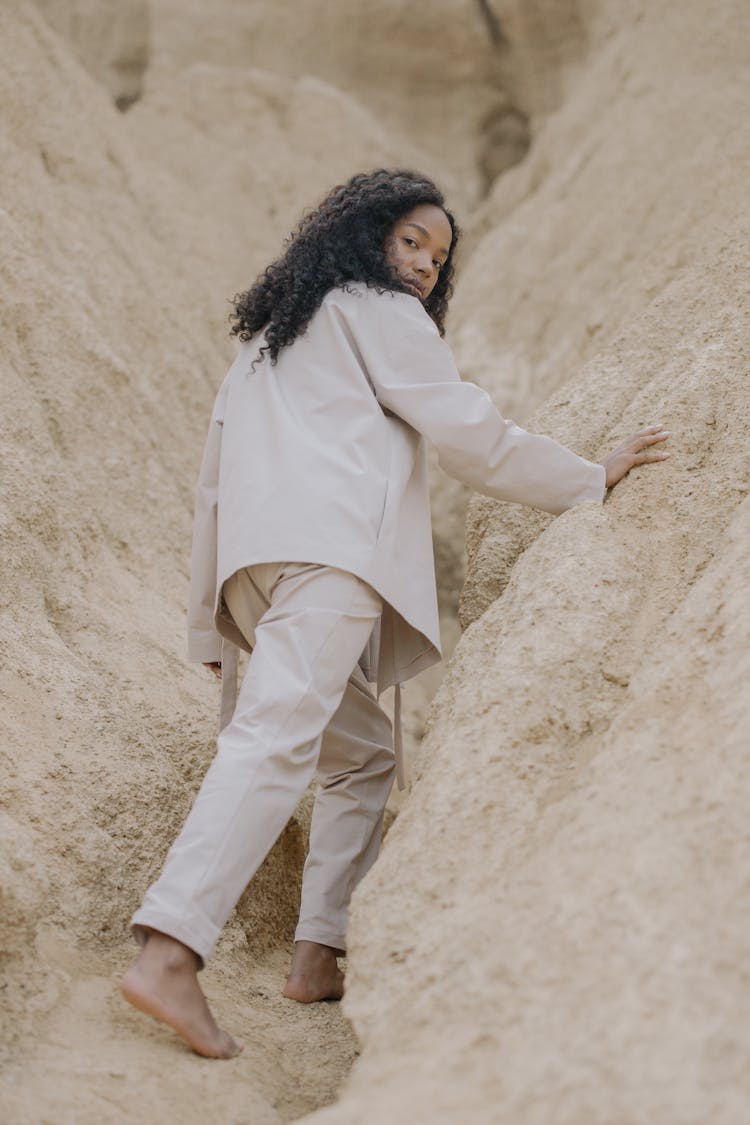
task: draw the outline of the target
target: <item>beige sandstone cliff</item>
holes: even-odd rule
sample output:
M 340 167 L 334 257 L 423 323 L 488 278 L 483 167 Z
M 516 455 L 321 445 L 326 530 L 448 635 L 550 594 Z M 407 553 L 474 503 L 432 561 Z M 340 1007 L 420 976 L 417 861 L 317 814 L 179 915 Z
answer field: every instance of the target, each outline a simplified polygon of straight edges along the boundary
M 633 473 L 600 508 L 586 506 L 553 521 L 478 499 L 469 518 L 469 577 L 463 600 L 464 634 L 433 708 L 418 779 L 376 869 L 356 897 L 346 1009 L 363 1043 L 363 1056 L 339 1105 L 310 1119 L 316 1122 L 452 1121 L 591 1125 L 602 1122 L 743 1123 L 750 1113 L 746 1008 L 750 768 L 750 681 L 748 375 L 748 172 L 750 168 L 750 22 L 745 5 L 727 4 L 706 24 L 702 5 L 630 5 L 590 13 L 590 53 L 560 110 L 547 120 L 527 161 L 501 180 L 478 216 L 475 248 L 462 278 L 456 343 L 465 367 L 521 412 L 547 394 L 532 423 L 596 457 L 624 433 L 659 420 L 673 430 L 671 463 Z
M 750 1115 L 746 1014 L 750 712 L 747 185 L 750 164 L 750 22 L 740 0 L 708 12 L 698 2 L 443 0 L 429 7 L 302 0 L 286 5 L 75 2 L 67 10 L 43 1 L 7 5 L 0 15 L 2 298 L 2 659 L 4 1071 L 2 1100 L 10 1122 L 291 1121 L 338 1098 L 315 1122 L 638 1123 L 744 1123 Z M 589 505 L 555 520 L 476 498 L 470 506 L 463 635 L 433 707 L 412 790 L 355 905 L 345 1004 L 363 1053 L 340 1091 L 357 1049 L 337 1006 L 303 1008 L 278 999 L 293 923 L 308 804 L 295 816 L 239 907 L 204 982 L 222 1020 L 249 1043 L 238 1061 L 206 1064 L 121 1004 L 113 985 L 131 953 L 125 921 L 177 830 L 212 752 L 216 687 L 182 659 L 192 492 L 208 408 L 232 347 L 226 336 L 227 299 L 274 254 L 297 213 L 336 180 L 374 163 L 417 163 L 444 181 L 469 229 L 450 330 L 462 370 L 488 387 L 506 412 L 595 458 L 629 430 L 660 420 L 673 430 L 671 462 L 632 474 L 600 509 Z M 447 614 L 461 567 L 462 493 L 438 483 L 434 511 Z M 424 689 L 411 692 L 415 731 Z

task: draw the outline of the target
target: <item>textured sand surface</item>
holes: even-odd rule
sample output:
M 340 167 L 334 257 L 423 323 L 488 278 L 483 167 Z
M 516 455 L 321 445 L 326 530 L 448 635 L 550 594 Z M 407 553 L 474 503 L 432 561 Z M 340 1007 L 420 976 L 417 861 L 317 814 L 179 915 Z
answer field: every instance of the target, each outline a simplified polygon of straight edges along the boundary
M 243 1059 L 213 1071 L 122 1003 L 113 986 L 133 953 L 126 920 L 164 858 L 214 750 L 216 682 L 184 662 L 184 621 L 193 492 L 209 408 L 233 349 L 226 334 L 227 301 L 275 254 L 296 216 L 334 182 L 365 166 L 419 162 L 419 150 L 377 121 L 365 104 L 313 75 L 296 77 L 193 59 L 183 67 L 160 65 L 154 44 L 168 15 L 151 6 L 152 37 L 144 36 L 143 3 L 113 6 L 14 4 L 0 12 L 2 135 L 2 507 L 2 807 L 3 1117 L 16 1122 L 117 1121 L 144 1117 L 205 1122 L 208 1103 L 221 1121 L 287 1121 L 333 1099 L 357 1047 L 337 1004 L 306 1009 L 279 996 L 291 951 L 310 802 L 304 801 L 230 923 L 204 985 L 220 1018 L 248 1041 Z M 140 60 L 124 89 L 122 59 Z M 114 107 L 140 93 L 125 116 Z M 419 729 L 416 699 L 409 725 Z
M 346 1009 L 363 1043 L 363 1056 L 339 1105 L 309 1119 L 316 1122 L 457 1121 L 587 1125 L 602 1122 L 746 1122 L 750 1116 L 749 1041 L 746 1016 L 750 767 L 748 311 L 749 23 L 745 6 L 729 4 L 706 28 L 699 5 L 632 6 L 621 28 L 591 24 L 592 52 L 564 106 L 546 122 L 527 162 L 502 179 L 476 219 L 476 244 L 460 285 L 457 342 L 465 366 L 519 413 L 548 395 L 531 423 L 595 457 L 620 434 L 660 420 L 674 430 L 670 464 L 632 473 L 601 509 L 588 505 L 555 520 L 475 499 L 469 519 L 469 574 L 462 607 L 465 631 L 431 713 L 418 780 L 355 907 Z M 498 285 L 486 301 L 488 278 Z
M 0 601 L 2 817 L 3 1119 L 18 1124 L 140 1121 L 493 1122 L 521 1125 L 737 1123 L 750 1121 L 750 1039 L 746 1019 L 750 765 L 750 445 L 748 441 L 750 82 L 750 18 L 742 0 L 707 10 L 695 0 L 638 3 L 440 0 L 426 11 L 398 3 L 316 0 L 286 5 L 77 0 L 64 9 L 45 0 L 2 8 L 0 255 L 2 597 Z M 507 414 L 596 458 L 628 431 L 659 421 L 673 429 L 671 462 L 635 472 L 606 501 L 551 519 L 476 497 L 470 504 L 461 638 L 433 706 L 411 787 L 373 872 L 356 895 L 345 1005 L 299 1006 L 280 997 L 293 932 L 310 799 L 305 799 L 231 919 L 203 983 L 221 1021 L 249 1044 L 240 1059 L 219 1064 L 199 1059 L 120 1001 L 114 983 L 132 954 L 126 922 L 179 827 L 212 753 L 217 685 L 182 658 L 193 491 L 209 406 L 233 349 L 226 335 L 227 300 L 274 255 L 295 217 L 331 184 L 363 166 L 417 164 L 440 178 L 469 228 L 450 327 L 461 370 L 487 387 Z M 464 491 L 442 478 L 435 487 L 436 546 L 449 642 L 462 574 Z M 410 689 L 409 730 L 415 742 L 433 680 Z

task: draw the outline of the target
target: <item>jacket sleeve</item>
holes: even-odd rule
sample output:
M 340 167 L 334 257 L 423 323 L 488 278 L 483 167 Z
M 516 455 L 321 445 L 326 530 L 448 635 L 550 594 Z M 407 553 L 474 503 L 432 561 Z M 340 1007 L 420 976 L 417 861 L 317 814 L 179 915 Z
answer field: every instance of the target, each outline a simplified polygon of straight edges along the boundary
M 217 577 L 217 518 L 219 471 L 223 416 L 227 383 L 226 379 L 215 402 L 210 423 L 196 490 L 191 562 L 191 576 L 188 615 L 188 661 L 199 663 L 219 661 L 221 657 L 221 637 L 214 627 L 214 613 Z
M 461 379 L 449 346 L 441 339 L 435 325 L 417 299 L 404 294 L 378 293 L 368 290 L 357 311 L 356 342 L 380 405 L 402 418 L 435 446 L 442 469 L 476 490 L 498 499 L 529 505 L 556 515 L 586 500 L 603 501 L 606 474 L 603 466 L 586 460 L 546 436 L 533 435 L 501 416 L 487 393 L 477 385 Z

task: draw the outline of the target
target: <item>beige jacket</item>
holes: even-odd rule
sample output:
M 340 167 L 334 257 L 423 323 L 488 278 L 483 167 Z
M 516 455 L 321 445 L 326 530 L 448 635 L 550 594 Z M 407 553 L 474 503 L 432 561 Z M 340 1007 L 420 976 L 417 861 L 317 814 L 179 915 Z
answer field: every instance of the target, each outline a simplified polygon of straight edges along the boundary
M 407 679 L 441 658 L 425 447 L 425 438 L 436 447 L 442 469 L 482 493 L 558 513 L 586 500 L 602 501 L 605 488 L 605 468 L 581 458 L 547 437 L 532 435 L 502 417 L 485 391 L 460 378 L 451 352 L 417 298 L 401 293 L 378 293 L 361 283 L 329 291 L 304 334 L 280 352 L 276 367 L 265 357 L 251 370 L 262 340 L 243 344 L 216 398 L 197 489 L 189 618 L 189 659 L 202 663 L 221 659 L 221 637 L 248 648 L 221 603 L 222 584 L 238 569 L 256 563 L 280 561 L 314 562 L 351 571 L 373 586 L 385 600 L 382 622 L 362 661 L 367 678 L 377 681 L 377 691 Z

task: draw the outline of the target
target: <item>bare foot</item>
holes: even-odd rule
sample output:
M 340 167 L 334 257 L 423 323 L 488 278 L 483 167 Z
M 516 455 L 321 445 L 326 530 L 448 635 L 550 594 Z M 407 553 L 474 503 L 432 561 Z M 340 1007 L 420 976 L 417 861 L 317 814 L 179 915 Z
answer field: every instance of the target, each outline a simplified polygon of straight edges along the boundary
M 124 998 L 135 1007 L 171 1027 L 200 1055 L 213 1058 L 231 1058 L 239 1054 L 244 1047 L 216 1025 L 197 979 L 198 957 L 193 951 L 175 939 L 156 931 L 151 931 L 139 956 L 124 976 L 120 986 Z
M 308 1003 L 325 1000 L 340 1000 L 344 991 L 344 975 L 338 967 L 336 957 L 338 951 L 329 946 L 309 941 L 297 941 L 295 945 L 291 968 L 283 992 L 284 996 L 303 1003 Z

